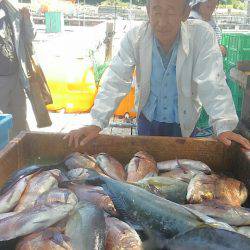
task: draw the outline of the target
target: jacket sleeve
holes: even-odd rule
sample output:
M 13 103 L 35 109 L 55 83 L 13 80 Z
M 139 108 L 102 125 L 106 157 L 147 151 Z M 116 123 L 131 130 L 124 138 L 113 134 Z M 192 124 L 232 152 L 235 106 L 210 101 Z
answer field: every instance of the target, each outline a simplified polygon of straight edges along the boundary
M 132 78 L 132 74 L 135 67 L 135 63 L 134 50 L 132 42 L 130 35 L 133 31 L 133 30 L 126 34 L 121 43 L 120 48 L 117 54 L 113 59 L 106 73 L 100 90 L 95 100 L 95 102 L 91 112 L 92 121 L 91 124 L 101 127 L 102 129 L 108 126 L 109 121 L 114 112 L 124 97 L 129 93 L 131 86 Z
M 232 97 L 231 92 L 226 82 L 225 74 L 223 68 L 223 64 L 222 57 L 215 34 L 211 28 L 207 26 L 207 31 L 203 32 L 203 34 L 199 48 L 199 52 L 196 60 L 195 67 L 193 73 L 193 77 L 194 81 L 197 85 L 198 89 L 198 95 L 204 107 L 210 118 L 210 121 L 216 135 L 223 133 L 221 132 L 231 131 L 235 129 L 238 123 L 238 119 Z

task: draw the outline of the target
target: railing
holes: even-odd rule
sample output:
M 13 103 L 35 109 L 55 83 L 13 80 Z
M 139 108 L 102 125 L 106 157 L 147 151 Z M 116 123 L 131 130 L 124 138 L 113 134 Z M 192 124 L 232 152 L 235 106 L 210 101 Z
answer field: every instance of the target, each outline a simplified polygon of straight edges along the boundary
M 219 26 L 223 29 L 236 29 L 242 30 L 242 29 L 246 30 L 249 29 L 250 31 L 250 17 L 245 16 L 221 15 L 217 15 L 214 17 Z M 112 20 L 115 18 L 114 15 L 110 14 L 105 14 L 107 15 L 86 15 L 85 17 L 82 15 L 78 18 L 74 16 L 71 17 L 67 16 L 64 17 L 64 21 L 65 25 L 75 26 L 90 25 L 98 24 L 107 20 Z M 38 24 L 44 24 L 45 20 L 44 16 L 34 16 L 33 18 L 35 23 Z M 147 16 L 133 16 L 132 14 L 132 19 L 137 21 L 141 20 L 142 21 L 147 20 Z M 128 15 L 118 15 L 120 16 L 116 16 L 116 18 L 127 20 L 130 18 Z

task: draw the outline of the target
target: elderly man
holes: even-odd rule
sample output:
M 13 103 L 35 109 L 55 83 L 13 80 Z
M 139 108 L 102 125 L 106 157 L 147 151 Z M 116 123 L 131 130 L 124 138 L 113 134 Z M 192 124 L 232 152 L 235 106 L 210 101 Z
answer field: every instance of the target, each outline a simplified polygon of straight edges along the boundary
M 203 105 L 210 117 L 214 131 L 220 141 L 229 146 L 232 141 L 236 141 L 246 148 L 250 149 L 249 141 L 233 132 L 238 122 L 230 91 L 225 81 L 222 58 L 214 32 L 208 24 L 199 20 L 187 20 L 190 13 L 189 0 L 149 0 L 147 7 L 149 21 L 133 29 L 126 34 L 123 40 L 119 51 L 112 61 L 105 79 L 91 111 L 91 115 L 93 119 L 91 126 L 84 127 L 70 132 L 64 139 L 69 139 L 69 145 L 83 145 L 95 138 L 102 129 L 107 126 L 114 111 L 124 97 L 130 91 L 132 73 L 135 67 L 137 80 L 136 93 L 136 106 L 138 114 L 138 135 L 171 136 L 191 137 Z
M 24 87 L 28 89 L 29 84 L 28 84 L 26 64 L 25 45 L 30 46 L 35 36 L 33 25 L 30 18 L 30 14 L 28 9 L 24 8 L 18 12 L 14 8 L 7 0 L 0 0 L 0 109 L 4 113 L 8 113 L 12 114 L 14 122 L 11 135 L 12 137 L 16 135 L 21 131 L 27 129 L 26 114 L 26 100 L 24 91 Z

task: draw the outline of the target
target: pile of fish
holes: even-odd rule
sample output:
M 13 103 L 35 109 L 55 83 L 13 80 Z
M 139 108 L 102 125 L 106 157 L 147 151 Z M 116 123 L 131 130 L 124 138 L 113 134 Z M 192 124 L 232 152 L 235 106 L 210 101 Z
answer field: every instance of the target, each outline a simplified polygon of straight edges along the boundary
M 105 249 L 109 250 L 128 249 L 134 250 L 149 249 L 168 249 L 172 250 L 183 249 L 250 249 L 250 209 L 243 206 L 248 197 L 247 189 L 243 183 L 235 179 L 213 173 L 207 165 L 201 162 L 185 159 L 166 161 L 157 163 L 153 157 L 146 152 L 140 151 L 124 166 L 113 157 L 105 153 L 90 155 L 78 153 L 73 153 L 61 162 L 53 165 L 32 165 L 16 171 L 12 175 L 0 190 L 0 249 L 35 250 L 59 250 L 63 249 L 74 250 L 90 250 Z

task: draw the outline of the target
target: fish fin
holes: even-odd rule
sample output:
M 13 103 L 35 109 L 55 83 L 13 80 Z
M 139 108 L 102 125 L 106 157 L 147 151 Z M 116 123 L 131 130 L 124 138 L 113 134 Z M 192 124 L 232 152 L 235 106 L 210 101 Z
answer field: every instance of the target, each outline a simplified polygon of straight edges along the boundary
M 235 229 L 228 224 L 220 221 L 218 221 L 210 217 L 205 215 L 205 214 L 199 212 L 199 211 L 191 209 L 191 208 L 185 206 L 181 206 L 184 208 L 188 211 L 194 215 L 202 221 L 204 222 L 204 224 L 214 228 L 227 230 L 229 231 L 236 232 Z

